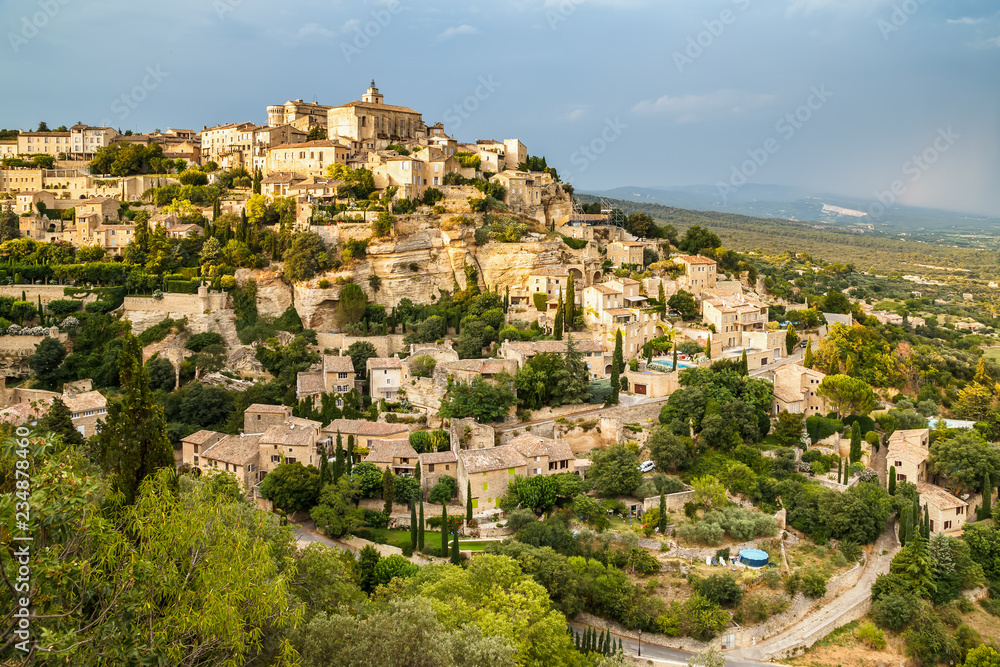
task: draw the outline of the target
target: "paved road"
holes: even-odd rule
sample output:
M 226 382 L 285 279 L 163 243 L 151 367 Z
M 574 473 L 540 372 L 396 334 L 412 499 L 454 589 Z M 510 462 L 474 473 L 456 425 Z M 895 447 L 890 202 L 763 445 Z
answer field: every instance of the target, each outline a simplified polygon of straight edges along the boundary
M 650 644 L 643 642 L 641 649 L 641 658 L 651 660 L 657 664 L 682 665 L 687 666 L 690 658 L 696 654 L 687 651 Z M 730 657 L 730 653 L 725 655 L 728 667 L 760 667 L 765 664 L 773 667 L 773 663 L 762 663 L 740 658 Z M 639 646 L 637 640 L 611 633 L 615 639 L 621 639 L 623 648 L 627 654 L 638 656 L 639 652 Z M 572 622 L 568 624 L 577 631 L 581 632 L 586 629 L 586 625 Z
M 308 542 L 318 542 L 330 548 L 335 549 L 350 551 L 356 556 L 358 552 L 345 544 L 331 539 L 312 529 L 312 521 L 301 524 L 293 524 L 293 533 L 297 541 Z
M 854 587 L 815 611 L 810 613 L 789 628 L 758 643 L 754 646 L 732 651 L 728 655 L 736 659 L 753 661 L 767 660 L 771 657 L 801 646 L 809 646 L 842 625 L 844 616 L 859 606 L 867 603 L 871 596 L 871 586 L 879 574 L 888 573 L 892 558 L 899 549 L 891 522 L 888 528 L 878 539 L 872 550 L 872 557 L 865 563 L 865 570 Z M 886 555 L 882 555 L 882 551 L 887 551 Z

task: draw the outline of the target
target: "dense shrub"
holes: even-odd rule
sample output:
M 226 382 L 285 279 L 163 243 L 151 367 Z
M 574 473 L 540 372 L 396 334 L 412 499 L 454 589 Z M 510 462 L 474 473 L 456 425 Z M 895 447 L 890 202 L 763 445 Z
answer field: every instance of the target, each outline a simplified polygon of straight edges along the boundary
M 779 594 L 772 594 L 757 592 L 744 597 L 741 603 L 734 613 L 734 620 L 741 624 L 752 624 L 761 623 L 773 616 L 787 610 L 791 603 L 787 596 Z M 777 570 L 767 570 L 779 576 Z

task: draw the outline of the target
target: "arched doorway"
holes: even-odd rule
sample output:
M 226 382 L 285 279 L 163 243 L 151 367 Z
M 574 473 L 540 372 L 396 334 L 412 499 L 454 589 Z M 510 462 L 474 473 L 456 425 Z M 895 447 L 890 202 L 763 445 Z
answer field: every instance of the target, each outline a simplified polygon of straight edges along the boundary
M 593 279 L 593 284 L 598 284 L 600 281 L 602 276 L 602 272 L 597 270 L 594 274 Z

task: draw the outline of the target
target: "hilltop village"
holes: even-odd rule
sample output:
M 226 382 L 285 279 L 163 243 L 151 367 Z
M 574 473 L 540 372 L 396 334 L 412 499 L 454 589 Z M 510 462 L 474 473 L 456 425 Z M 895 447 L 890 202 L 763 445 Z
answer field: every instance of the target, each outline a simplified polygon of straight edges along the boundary
M 333 107 L 299 100 L 266 107 L 266 125 L 247 122 L 137 134 L 83 124 L 0 134 L 0 419 L 6 428 L 39 427 L 83 448 L 115 480 L 122 470 L 112 437 L 148 420 L 187 484 L 212 484 L 264 515 L 292 525 L 298 549 L 315 541 L 359 556 L 356 584 L 366 594 L 445 560 L 470 569 L 483 552 L 511 556 L 538 585 L 544 612 L 577 619 L 554 636 L 509 636 L 509 656 L 547 649 L 524 664 L 576 664 L 565 655 L 613 657 L 625 637 L 698 651 L 719 645 L 748 661 L 791 657 L 842 625 L 870 615 L 873 651 L 924 652 L 925 663 L 943 659 L 902 629 L 920 623 L 955 654 L 974 649 L 933 616 L 932 608 L 974 598 L 995 615 L 997 488 L 1000 472 L 997 364 L 978 349 L 993 327 L 954 307 L 951 295 L 884 286 L 849 263 L 727 250 L 713 231 L 625 213 L 608 201 L 582 204 L 552 165 L 516 138 L 463 142 L 409 107 L 387 103 L 373 80 L 359 100 Z M 950 571 L 895 563 L 924 558 L 928 547 Z M 121 487 L 126 499 L 154 491 L 136 482 Z M 567 588 L 537 562 L 549 563 L 574 583 Z M 922 576 L 937 587 L 910 585 Z

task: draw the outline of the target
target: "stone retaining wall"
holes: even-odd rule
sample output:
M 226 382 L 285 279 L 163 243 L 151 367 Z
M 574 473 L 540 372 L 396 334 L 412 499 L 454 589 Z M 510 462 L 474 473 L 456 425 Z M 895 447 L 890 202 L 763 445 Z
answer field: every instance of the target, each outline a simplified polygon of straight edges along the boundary
M 353 342 L 364 341 L 371 343 L 380 357 L 389 357 L 407 351 L 403 344 L 403 334 L 392 334 L 384 336 L 374 336 L 364 337 L 352 336 L 341 333 L 317 333 L 317 346 L 321 351 L 325 349 L 337 350 L 341 349 L 346 350 Z

